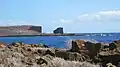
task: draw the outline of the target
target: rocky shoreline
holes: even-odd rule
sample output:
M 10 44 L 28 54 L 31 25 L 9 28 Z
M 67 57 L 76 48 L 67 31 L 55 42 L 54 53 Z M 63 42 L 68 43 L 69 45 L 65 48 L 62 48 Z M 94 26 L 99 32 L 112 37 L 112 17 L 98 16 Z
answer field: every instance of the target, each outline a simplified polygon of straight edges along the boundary
M 93 43 L 88 41 L 80 40 L 73 40 L 72 43 L 72 48 L 68 50 L 66 49 L 51 48 L 45 45 L 39 44 L 25 44 L 22 42 L 15 42 L 11 44 L 7 45 L 4 43 L 0 43 L 0 67 L 119 67 L 120 65 L 120 41 L 114 41 L 110 43 L 107 45 L 100 43 Z

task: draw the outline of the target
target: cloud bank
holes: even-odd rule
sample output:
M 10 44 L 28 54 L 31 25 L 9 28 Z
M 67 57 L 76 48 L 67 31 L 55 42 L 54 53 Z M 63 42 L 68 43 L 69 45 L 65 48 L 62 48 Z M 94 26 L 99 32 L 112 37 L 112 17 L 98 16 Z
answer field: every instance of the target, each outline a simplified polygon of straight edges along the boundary
M 111 10 L 109 11 L 102 11 L 91 13 L 87 13 L 79 15 L 76 17 L 72 19 L 60 19 L 56 21 L 52 21 L 52 23 L 59 23 L 57 24 L 61 23 L 60 24 L 64 23 L 62 24 L 69 23 L 75 23 L 79 22 L 77 23 L 81 22 L 79 23 L 88 22 L 111 22 L 120 21 L 120 10 Z M 6 26 L 19 25 L 38 25 L 33 23 L 35 22 L 33 22 L 29 23 L 31 22 L 21 21 L 7 20 L 6 21 L 2 20 L 0 20 L 0 25 L 2 26 Z
M 100 22 L 98 21 L 105 22 L 103 21 L 107 22 L 111 21 L 120 20 L 120 11 L 100 11 L 100 12 L 88 14 L 85 14 L 78 16 L 78 20 L 81 21 L 87 22 L 86 21 L 88 22 L 89 21 L 96 21 Z
M 69 20 L 61 19 L 57 22 L 65 23 L 78 22 L 105 22 L 116 21 L 120 21 L 120 10 L 112 10 L 110 11 L 101 11 L 93 13 L 90 13 L 82 14 L 72 20 Z

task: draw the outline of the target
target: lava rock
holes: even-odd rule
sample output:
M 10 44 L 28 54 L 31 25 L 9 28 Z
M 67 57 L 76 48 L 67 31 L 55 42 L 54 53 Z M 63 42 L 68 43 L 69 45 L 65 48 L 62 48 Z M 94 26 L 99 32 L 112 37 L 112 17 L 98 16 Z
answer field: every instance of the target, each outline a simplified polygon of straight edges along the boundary
M 0 43 L 0 48 L 2 48 L 6 47 L 5 43 L 1 42 Z
M 85 44 L 84 46 L 85 41 L 81 40 L 74 40 L 76 41 L 72 41 L 72 47 L 71 51 L 74 52 L 78 52 L 80 50 L 84 49 Z
M 45 55 L 48 54 L 52 56 L 55 56 L 55 49 L 51 49 L 53 48 L 49 49 L 45 52 Z
M 116 48 L 117 47 L 115 43 L 110 43 L 109 45 L 109 49 L 112 50 Z
M 37 60 L 37 64 L 41 65 L 39 66 L 48 65 L 52 65 L 51 59 L 52 61 L 53 57 L 54 56 L 46 55 L 42 57 L 41 57 Z

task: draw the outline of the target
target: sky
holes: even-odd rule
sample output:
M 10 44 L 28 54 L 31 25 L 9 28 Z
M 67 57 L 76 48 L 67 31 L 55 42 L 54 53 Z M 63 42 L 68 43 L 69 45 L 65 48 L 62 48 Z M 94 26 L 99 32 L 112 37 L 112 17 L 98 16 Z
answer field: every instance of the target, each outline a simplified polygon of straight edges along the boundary
M 120 0 L 0 0 L 0 26 L 4 26 L 19 25 L 34 25 L 39 26 L 39 25 L 43 27 L 43 32 L 50 33 L 52 33 L 53 30 L 58 27 L 62 27 L 64 28 L 64 32 L 69 33 L 103 33 L 116 32 L 120 32 Z

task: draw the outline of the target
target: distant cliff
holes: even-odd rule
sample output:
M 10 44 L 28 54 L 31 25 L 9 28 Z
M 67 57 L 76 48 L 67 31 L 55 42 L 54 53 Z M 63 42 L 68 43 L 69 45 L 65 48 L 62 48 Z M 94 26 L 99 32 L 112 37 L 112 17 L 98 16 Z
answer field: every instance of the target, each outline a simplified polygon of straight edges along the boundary
M 0 27 L 0 36 L 4 36 L 15 35 L 37 35 L 41 33 L 42 33 L 42 27 L 40 26 L 33 26 L 27 25 L 23 25 L 21 26 L 8 26 Z

